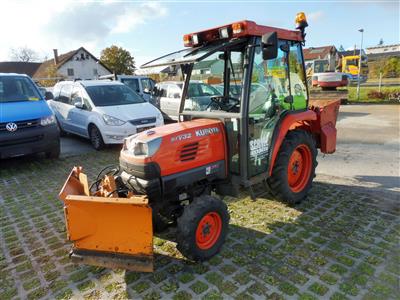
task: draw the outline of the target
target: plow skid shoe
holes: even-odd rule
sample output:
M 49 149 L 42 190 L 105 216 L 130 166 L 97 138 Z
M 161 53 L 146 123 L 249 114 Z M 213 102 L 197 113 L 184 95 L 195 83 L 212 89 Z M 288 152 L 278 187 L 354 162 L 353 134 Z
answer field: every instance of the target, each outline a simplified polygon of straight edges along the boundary
M 129 198 L 105 197 L 90 196 L 86 176 L 82 172 L 82 168 L 74 168 L 67 180 L 59 196 L 64 203 L 65 220 L 68 238 L 74 244 L 70 256 L 73 261 L 86 264 L 111 268 L 120 268 L 142 272 L 153 272 L 153 245 L 152 212 L 146 196 L 133 196 Z

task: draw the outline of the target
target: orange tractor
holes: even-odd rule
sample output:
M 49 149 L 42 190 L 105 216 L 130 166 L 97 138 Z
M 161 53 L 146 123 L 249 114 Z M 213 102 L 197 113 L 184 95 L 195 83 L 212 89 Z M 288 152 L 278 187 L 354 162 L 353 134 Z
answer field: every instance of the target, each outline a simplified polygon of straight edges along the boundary
M 64 207 L 68 238 L 74 244 L 70 256 L 75 261 L 99 266 L 116 267 L 145 272 L 153 270 L 153 233 L 175 225 L 177 247 L 188 259 L 205 260 L 218 253 L 228 232 L 229 215 L 226 204 L 215 195 L 237 196 L 240 188 L 248 189 L 255 199 L 254 185 L 263 183 L 277 199 L 293 204 L 302 201 L 309 191 L 315 174 L 317 149 L 324 153 L 334 153 L 336 145 L 336 124 L 339 102 L 326 100 L 313 103 L 309 101 L 302 49 L 307 23 L 303 13 L 297 15 L 297 30 L 293 31 L 259 25 L 250 21 L 242 21 L 190 34 L 184 36 L 185 49 L 147 63 L 143 67 L 172 66 L 184 78 L 179 96 L 179 122 L 143 131 L 126 139 L 120 154 L 119 166 L 104 169 L 90 186 L 81 167 L 74 167 L 60 194 Z M 216 95 L 206 91 L 198 97 L 191 89 L 191 78 L 205 82 L 208 77 L 219 78 L 221 93 Z M 213 90 L 206 83 L 201 88 Z M 235 84 L 234 94 L 231 88 Z

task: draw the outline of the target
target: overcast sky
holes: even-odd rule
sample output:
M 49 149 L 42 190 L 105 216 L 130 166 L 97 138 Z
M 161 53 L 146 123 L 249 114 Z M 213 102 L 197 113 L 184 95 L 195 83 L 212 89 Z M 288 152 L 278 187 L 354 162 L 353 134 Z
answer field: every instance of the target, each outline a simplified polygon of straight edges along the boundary
M 308 18 L 309 27 L 307 29 L 306 46 L 343 45 L 345 49 L 360 45 L 361 36 L 357 29 L 364 28 L 364 46 L 375 46 L 382 37 L 386 45 L 400 42 L 399 0 L 393 1 L 302 1 L 297 0 L 285 1 L 226 1 L 136 1 L 86 1 L 70 0 L 44 1 L 0 0 L 0 61 L 10 60 L 10 49 L 25 46 L 34 49 L 42 57 L 52 58 L 52 49 L 57 48 L 60 54 L 83 46 L 98 58 L 102 49 L 113 44 L 124 47 L 131 52 L 139 65 L 151 59 L 183 47 L 182 38 L 183 34 L 240 20 L 248 19 L 264 25 L 269 25 L 291 29 L 294 27 L 294 17 L 297 12 L 304 11 Z

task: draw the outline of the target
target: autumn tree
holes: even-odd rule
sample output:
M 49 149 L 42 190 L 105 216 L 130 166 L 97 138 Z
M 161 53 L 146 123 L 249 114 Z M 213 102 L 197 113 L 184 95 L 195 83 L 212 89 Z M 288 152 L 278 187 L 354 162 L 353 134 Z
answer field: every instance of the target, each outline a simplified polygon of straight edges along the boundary
M 10 52 L 10 56 L 12 60 L 16 61 L 27 62 L 31 62 L 38 61 L 39 57 L 38 53 L 32 49 L 31 49 L 26 46 L 22 47 L 16 48 L 11 48 Z
M 60 73 L 59 75 L 58 70 L 55 64 L 51 63 L 46 69 L 46 78 L 41 78 L 43 79 L 39 80 L 40 85 L 46 87 L 51 87 L 55 85 L 58 81 L 64 77 Z
M 118 46 L 113 45 L 106 48 L 101 51 L 100 61 L 106 66 L 115 74 L 119 74 L 132 75 L 135 70 L 135 62 L 133 57 L 130 52 Z

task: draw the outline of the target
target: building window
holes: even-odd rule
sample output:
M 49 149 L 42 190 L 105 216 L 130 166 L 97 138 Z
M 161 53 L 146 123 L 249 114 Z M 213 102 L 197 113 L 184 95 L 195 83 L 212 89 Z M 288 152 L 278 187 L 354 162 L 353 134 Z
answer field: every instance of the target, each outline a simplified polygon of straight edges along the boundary
M 95 69 L 93 69 L 93 75 L 96 76 L 98 75 L 98 71 L 95 67 Z
M 67 71 L 67 75 L 70 76 L 74 76 L 74 69 L 72 68 L 68 68 Z

